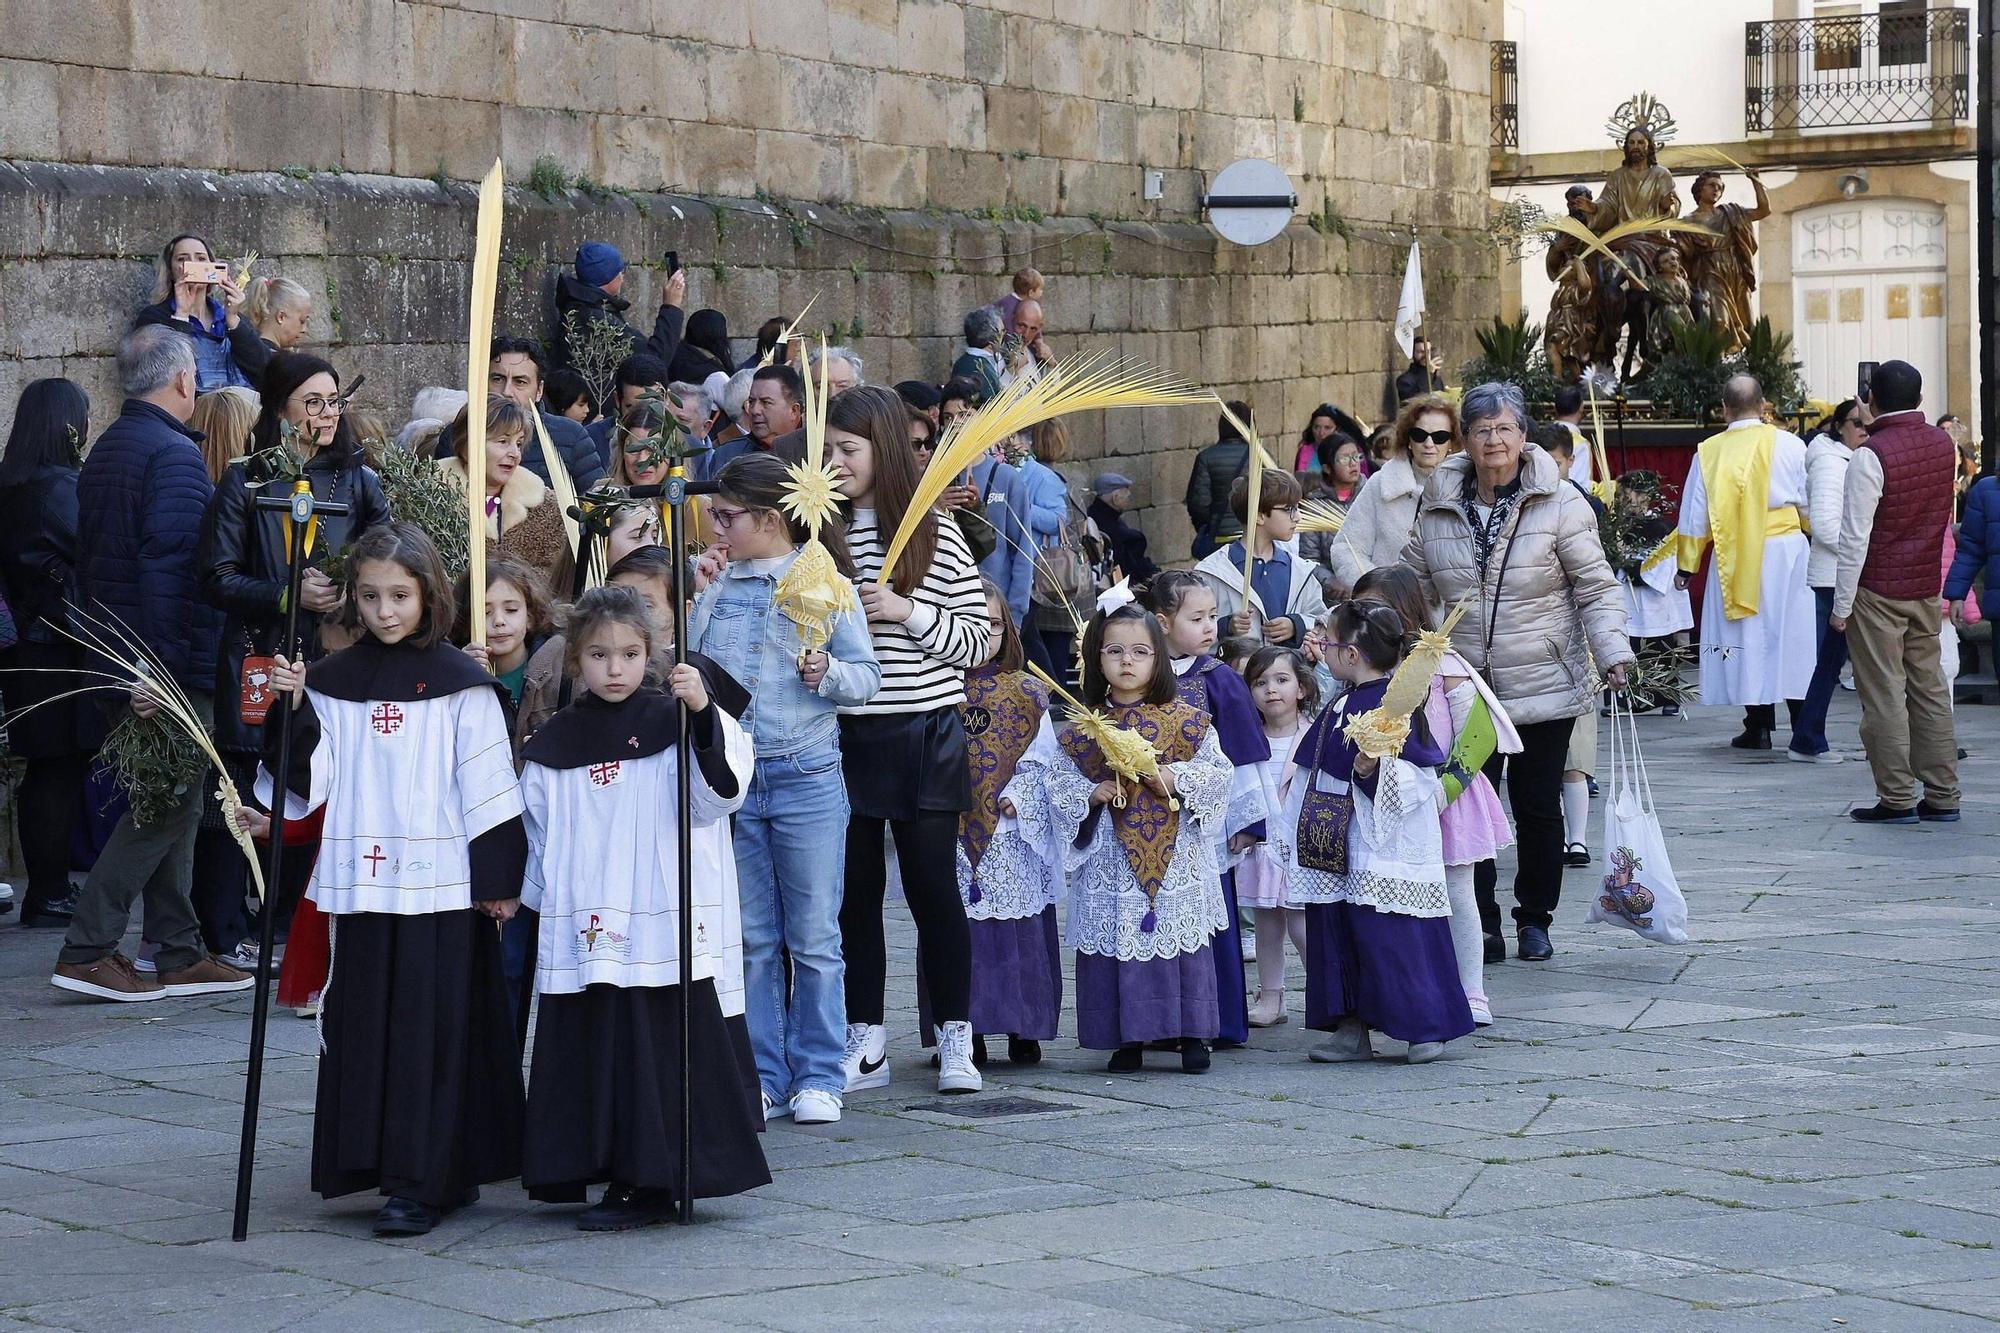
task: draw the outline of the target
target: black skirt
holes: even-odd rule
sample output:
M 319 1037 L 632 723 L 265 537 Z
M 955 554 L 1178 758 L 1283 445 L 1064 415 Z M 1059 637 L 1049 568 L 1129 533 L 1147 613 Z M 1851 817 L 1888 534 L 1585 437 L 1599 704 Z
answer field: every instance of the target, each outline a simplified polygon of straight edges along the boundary
M 679 1108 L 681 988 L 594 985 L 578 993 L 541 995 L 536 1026 L 522 1180 L 532 1198 L 551 1203 L 582 1202 L 590 1184 L 612 1181 L 641 1189 L 675 1189 L 679 1182 Z M 761 1102 L 748 1095 L 743 1075 L 747 1031 L 724 1020 L 712 980 L 696 982 L 690 1022 L 693 1196 L 700 1198 L 734 1195 L 771 1182 L 758 1137 L 762 1129 Z
M 454 1207 L 471 1187 L 519 1176 L 524 1099 L 519 1060 L 502 977 L 498 932 L 491 920 L 470 909 L 425 915 L 345 914 L 332 918 L 332 974 L 323 998 L 326 1050 L 320 1060 L 312 1171 L 312 1187 L 328 1199 L 372 1188 L 442 1208 Z
M 924 812 L 965 812 L 973 807 L 966 739 L 959 708 L 951 706 L 920 713 L 844 716 L 840 718 L 842 766 L 852 816 L 892 820 L 913 818 Z

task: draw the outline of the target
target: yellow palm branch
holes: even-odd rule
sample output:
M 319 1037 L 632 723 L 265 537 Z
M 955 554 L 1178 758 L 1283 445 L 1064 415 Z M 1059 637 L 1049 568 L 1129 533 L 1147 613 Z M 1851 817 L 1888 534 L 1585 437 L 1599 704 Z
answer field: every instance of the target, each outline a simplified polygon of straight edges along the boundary
M 1248 446 L 1248 456 L 1246 464 L 1245 553 L 1242 598 L 1245 607 L 1249 608 L 1254 568 L 1254 530 L 1260 504 L 1262 472 L 1266 466 L 1276 466 L 1267 456 L 1253 427 L 1236 415 L 1226 402 L 1217 395 L 1211 395 L 1224 417 L 1240 434 Z
M 1676 158 L 1675 164 L 1679 166 L 1715 169 L 1726 169 L 1746 174 L 1751 170 L 1717 147 L 1706 145 L 1690 145 L 1662 150 Z
M 759 360 L 758 369 L 772 365 L 779 350 L 787 346 L 817 299 L 816 291 L 798 315 L 783 329 L 771 348 Z
M 1380 759 L 1399 753 L 1408 737 L 1411 715 L 1427 701 L 1432 681 L 1446 652 L 1450 649 L 1450 633 L 1470 608 L 1471 593 L 1456 605 L 1438 628 L 1420 633 L 1418 641 L 1395 670 L 1378 706 L 1346 722 L 1343 733 L 1362 753 Z
M 1608 258 L 1642 291 L 1646 285 L 1612 248 L 1615 242 L 1637 235 L 1654 232 L 1697 232 L 1712 235 L 1712 231 L 1697 224 L 1666 217 L 1632 219 L 1599 235 L 1577 219 L 1566 215 L 1550 218 L 1528 230 L 1539 232 L 1557 232 L 1577 240 L 1587 252 L 1601 254 Z
M 1323 498 L 1314 498 L 1302 501 L 1299 507 L 1296 531 L 1301 534 L 1319 533 L 1330 534 L 1340 534 L 1346 520 L 1346 511 L 1336 504 Z
M 933 521 L 932 511 L 954 479 L 999 443 L 1046 420 L 1074 413 L 1119 408 L 1167 407 L 1203 403 L 1213 396 L 1166 374 L 1104 356 L 1083 356 L 1061 361 L 1033 379 L 1018 379 L 941 438 L 898 527 L 886 546 L 882 566 L 885 583 L 905 547 L 924 523 Z
M 1119 783 L 1143 784 L 1159 776 L 1159 753 L 1152 743 L 1136 731 L 1120 726 L 1104 712 L 1089 708 L 1035 664 L 1029 661 L 1026 668 L 1067 705 L 1070 711 L 1069 722 L 1085 734 L 1098 749 Z M 1112 803 L 1120 809 L 1127 803 L 1122 790 Z M 1178 809 L 1178 801 L 1169 800 L 1170 807 Z
M 501 238 L 504 183 L 501 161 L 497 158 L 480 187 L 471 289 L 467 365 L 468 398 L 466 451 L 467 467 L 469 628 L 472 643 L 484 646 L 486 640 L 485 589 L 486 584 L 484 487 L 476 482 L 484 468 L 489 370 Z
M 837 616 L 843 611 L 860 609 L 852 583 L 842 575 L 818 534 L 837 509 L 836 475 L 824 464 L 828 366 L 823 339 L 817 384 L 809 363 L 803 378 L 805 453 L 804 461 L 790 466 L 786 492 L 781 502 L 788 513 L 808 529 L 808 541 L 773 593 L 778 607 L 797 627 L 802 654 L 819 651 L 830 639 Z

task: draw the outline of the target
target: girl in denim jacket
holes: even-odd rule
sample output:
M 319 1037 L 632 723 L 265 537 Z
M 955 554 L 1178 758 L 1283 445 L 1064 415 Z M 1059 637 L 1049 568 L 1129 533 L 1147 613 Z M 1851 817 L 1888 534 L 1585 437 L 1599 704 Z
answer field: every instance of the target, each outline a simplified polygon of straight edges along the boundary
M 835 707 L 860 705 L 876 694 L 882 674 L 860 611 L 841 612 L 825 650 L 803 655 L 796 627 L 776 603 L 776 590 L 809 535 L 779 508 L 787 482 L 786 466 L 771 454 L 746 454 L 723 467 L 709 513 L 730 564 L 696 601 L 690 626 L 691 647 L 713 659 L 750 692 L 752 702 L 741 723 L 751 732 L 757 761 L 745 801 L 735 818 L 734 847 L 741 900 L 747 1028 L 760 1079 L 766 1119 L 790 1114 L 803 1124 L 839 1121 L 845 1084 L 845 976 L 839 925 L 848 809 Z M 787 996 L 783 955 L 791 956 L 792 986 Z M 838 532 L 821 533 L 840 559 Z

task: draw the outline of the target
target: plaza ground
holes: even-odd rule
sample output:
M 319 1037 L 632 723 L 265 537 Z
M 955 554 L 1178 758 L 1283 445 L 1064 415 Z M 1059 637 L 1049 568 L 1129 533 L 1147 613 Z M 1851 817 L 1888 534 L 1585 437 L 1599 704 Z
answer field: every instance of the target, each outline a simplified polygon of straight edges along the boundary
M 1293 970 L 1292 1021 L 1189 1078 L 1166 1055 L 1142 1077 L 1114 1076 L 1065 1038 L 1036 1069 L 991 1065 L 982 1097 L 941 1100 L 917 1050 L 908 916 L 892 911 L 892 1085 L 856 1096 L 837 1126 L 774 1125 L 765 1138 L 775 1183 L 749 1196 L 701 1204 L 696 1227 L 589 1237 L 509 1184 L 415 1243 L 371 1238 L 372 1197 L 322 1202 L 307 1191 L 315 1029 L 285 1013 L 274 1018 L 251 1240 L 228 1240 L 248 998 L 116 1006 L 74 1002 L 47 987 L 57 933 L 0 927 L 0 1328 L 259 1330 L 533 1328 L 644 1329 L 1154 1328 L 1919 1329 L 1977 1327 L 2000 1318 L 2000 874 L 2000 707 L 1959 709 L 1967 818 L 1955 825 L 1861 829 L 1843 812 L 1873 798 L 1864 763 L 1816 768 L 1725 749 L 1734 716 L 1641 720 L 1646 752 L 1694 919 L 1688 946 L 1659 947 L 1581 919 L 1596 870 L 1569 872 L 1551 963 L 1489 968 L 1497 1024 L 1416 1068 L 1382 1038 L 1372 1066 L 1311 1066 Z M 1831 733 L 1856 759 L 1853 695 L 1842 695 Z

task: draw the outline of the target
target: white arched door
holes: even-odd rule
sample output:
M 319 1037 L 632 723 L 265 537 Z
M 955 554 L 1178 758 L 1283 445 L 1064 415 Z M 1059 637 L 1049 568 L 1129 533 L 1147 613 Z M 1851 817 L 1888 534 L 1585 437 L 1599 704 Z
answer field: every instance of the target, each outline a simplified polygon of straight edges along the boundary
M 1802 210 L 1792 216 L 1795 345 L 1811 395 L 1834 403 L 1855 393 L 1857 363 L 1901 359 L 1913 364 L 1923 376 L 1925 410 L 1935 416 L 1946 404 L 1946 226 L 1943 206 L 1925 201 L 1856 199 Z

